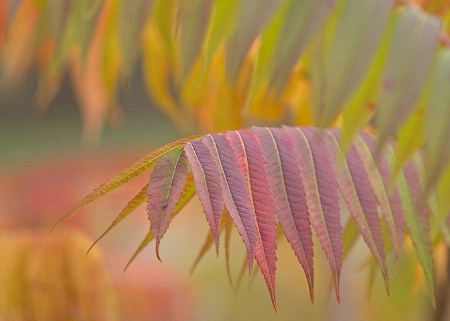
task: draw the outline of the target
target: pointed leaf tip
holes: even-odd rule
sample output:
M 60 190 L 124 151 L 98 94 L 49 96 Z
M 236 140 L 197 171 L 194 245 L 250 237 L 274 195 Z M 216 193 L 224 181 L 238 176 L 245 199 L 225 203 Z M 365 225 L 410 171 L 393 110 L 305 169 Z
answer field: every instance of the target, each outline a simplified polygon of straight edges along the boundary
M 188 160 L 182 148 L 171 152 L 162 157 L 155 166 L 150 176 L 148 187 L 148 197 L 147 210 L 151 228 L 155 235 L 156 245 L 156 255 L 160 261 L 159 248 L 161 239 L 165 233 L 175 212 L 177 204 L 183 193 L 188 173 Z
M 257 231 L 257 241 L 255 249 L 255 257 L 260 268 L 268 288 L 272 302 L 276 307 L 276 280 L 275 276 L 276 266 L 276 250 L 277 232 L 275 216 L 275 207 L 270 189 L 269 180 L 267 174 L 266 164 L 261 145 L 254 133 L 245 130 L 239 131 L 230 131 L 225 134 L 233 149 L 240 165 L 240 168 L 246 178 L 255 215 Z
M 254 260 L 255 246 L 257 239 L 255 216 L 251 202 L 250 194 L 246 184 L 245 179 L 241 171 L 235 169 L 240 168 L 232 148 L 227 140 L 223 135 L 216 134 L 214 135 L 207 135 L 201 140 L 207 145 L 215 159 L 220 173 L 220 180 L 222 188 L 222 199 L 228 211 L 246 246 L 248 255 L 249 265 L 251 269 Z
M 198 195 L 207 219 L 213 233 L 216 249 L 217 255 L 219 251 L 219 239 L 221 219 L 223 206 L 222 193 L 222 187 L 218 179 L 220 176 L 219 168 L 213 156 L 207 146 L 201 141 L 193 141 L 185 145 L 185 152 L 189 161 L 193 175 Z
M 342 236 L 342 229 L 340 221 L 340 211 L 335 174 L 330 163 L 331 158 L 327 146 L 324 142 L 325 137 L 324 132 L 310 128 L 295 128 L 284 126 L 283 129 L 289 136 L 294 144 L 294 150 L 299 160 L 300 175 L 305 188 L 305 193 L 309 217 L 321 244 L 331 268 L 336 288 L 336 296 L 339 292 L 339 280 L 342 263 L 342 249 L 343 245 Z
M 267 171 L 270 189 L 273 196 L 276 212 L 284 233 L 286 237 L 304 270 L 309 286 L 311 298 L 313 298 L 313 277 L 314 273 L 313 264 L 313 247 L 311 231 L 306 202 L 304 188 L 300 180 L 299 162 L 296 154 L 292 152 L 293 148 L 293 143 L 285 132 L 278 128 L 268 128 L 252 127 L 252 131 L 258 139 L 262 147 L 263 153 L 267 163 Z

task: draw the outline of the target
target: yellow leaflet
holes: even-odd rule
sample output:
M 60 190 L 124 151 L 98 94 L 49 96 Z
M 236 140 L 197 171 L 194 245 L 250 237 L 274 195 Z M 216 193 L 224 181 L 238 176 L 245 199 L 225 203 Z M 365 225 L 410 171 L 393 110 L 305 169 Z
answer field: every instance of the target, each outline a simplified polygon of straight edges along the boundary
M 208 107 L 212 109 L 213 120 L 213 124 L 216 131 L 228 130 L 241 128 L 241 115 L 240 115 L 242 103 L 239 99 L 237 92 L 232 86 L 232 85 L 228 79 L 226 71 L 226 59 L 224 46 L 222 46 L 216 55 L 212 63 L 210 76 L 214 77 L 211 82 L 214 83 L 213 93 L 215 90 L 216 94 L 211 100 L 213 104 Z
M 197 121 L 198 131 L 205 132 L 222 131 L 222 130 L 242 128 L 241 105 L 245 92 L 239 84 L 234 88 L 227 77 L 226 72 L 226 59 L 223 45 L 217 52 L 207 72 L 203 74 L 201 63 L 197 62 L 182 89 L 182 96 L 183 102 L 193 114 Z
M 119 36 L 119 9 L 121 4 L 121 0 L 111 0 L 105 3 L 106 17 L 104 23 L 104 34 L 102 68 L 103 79 L 107 93 L 110 99 L 114 99 L 116 95 L 116 87 L 122 60 L 121 50 Z
M 150 21 L 145 28 L 144 33 L 144 70 L 146 83 L 150 92 L 160 108 L 169 116 L 174 123 L 182 129 L 187 129 L 188 124 L 185 116 L 171 95 L 170 90 L 170 85 L 174 85 L 174 65 L 170 59 L 170 55 L 166 44 L 160 31 L 154 22 Z
M 243 113 L 250 113 L 253 104 L 253 100 L 262 86 L 267 87 L 273 67 L 272 59 L 275 51 L 283 24 L 283 22 L 289 8 L 289 1 L 285 1 L 278 12 L 275 17 L 262 35 L 261 42 L 255 62 L 254 73 L 252 79 L 251 86 Z M 262 90 L 266 91 L 267 89 Z
M 173 28 L 174 24 L 172 23 L 174 20 L 174 12 L 176 4 L 176 0 L 158 0 L 154 7 L 152 16 L 152 20 L 155 24 L 160 32 L 164 43 L 171 53 L 173 49 L 173 40 L 175 36 L 175 32 Z
M 394 182 L 396 178 L 403 166 L 415 153 L 422 146 L 424 141 L 424 137 L 425 121 L 423 104 L 419 104 L 419 105 L 409 118 L 403 125 L 399 131 L 397 141 L 398 141 L 396 153 L 396 157 L 391 178 L 391 181 Z

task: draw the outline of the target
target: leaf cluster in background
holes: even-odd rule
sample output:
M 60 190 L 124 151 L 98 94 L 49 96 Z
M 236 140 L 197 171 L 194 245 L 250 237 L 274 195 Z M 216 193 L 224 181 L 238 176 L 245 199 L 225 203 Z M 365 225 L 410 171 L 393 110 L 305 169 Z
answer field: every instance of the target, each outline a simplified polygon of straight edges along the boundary
M 2 285 L 0 289 L 0 314 L 4 320 L 68 320 L 73 319 L 98 320 L 118 320 L 117 298 L 110 274 L 105 268 L 101 252 L 96 249 L 89 258 L 85 258 L 83 254 L 90 241 L 85 235 L 69 230 L 60 230 L 51 235 L 42 231 L 3 232 L 0 238 L 0 281 Z
M 392 138 L 398 139 L 396 173 L 421 146 L 427 148 L 425 184 L 427 190 L 441 177 L 449 177 L 450 146 L 448 121 L 450 117 L 449 76 L 450 71 L 449 30 L 450 6 L 444 1 L 346 0 L 342 1 L 284 0 L 269 1 L 241 0 L 152 0 L 110 0 L 84 1 L 25 0 L 21 1 L 3 1 L 0 7 L 0 74 L 2 86 L 20 80 L 30 69 L 38 68 L 40 79 L 35 98 L 36 105 L 43 109 L 56 93 L 65 74 L 69 72 L 84 120 L 86 138 L 92 141 L 98 139 L 104 119 L 116 120 L 121 116 L 117 95 L 136 70 L 136 66 L 141 66 L 149 93 L 158 106 L 185 132 L 212 132 L 241 128 L 261 121 L 279 124 L 327 127 L 337 125 L 342 128 L 343 150 L 347 149 L 353 137 L 368 123 L 374 125 L 379 135 L 379 145 Z M 450 190 L 450 184 L 446 183 L 442 190 Z
M 181 140 L 165 146 L 123 171 L 90 194 L 69 215 L 146 171 L 150 171 L 150 181 L 123 210 L 102 237 L 140 205 L 147 201 L 147 210 L 150 223 L 150 230 L 130 262 L 151 240 L 156 239 L 156 255 L 160 258 L 159 245 L 173 218 L 192 197 L 197 192 L 212 233 L 199 256 L 214 244 L 218 254 L 220 236 L 227 228 L 225 223 L 231 219 L 246 246 L 248 266 L 251 271 L 255 258 L 264 277 L 273 303 L 276 309 L 276 247 L 278 236 L 277 225 L 281 228 L 304 270 L 310 288 L 311 300 L 314 296 L 314 272 L 312 231 L 314 231 L 329 263 L 335 286 L 337 298 L 339 299 L 339 282 L 343 258 L 357 239 L 343 232 L 354 223 L 367 244 L 384 279 L 387 290 L 400 260 L 405 234 L 411 238 L 426 277 L 431 297 L 434 303 L 434 279 L 432 241 L 444 239 L 449 245 L 448 215 L 439 216 L 434 192 L 425 195 L 423 180 L 423 154 L 417 154 L 393 177 L 393 170 L 395 162 L 394 143 L 389 142 L 379 151 L 373 137 L 365 133 L 359 133 L 345 155 L 342 151 L 341 131 L 336 129 L 322 129 L 311 127 L 285 127 L 279 128 L 259 127 Z M 393 260 L 389 265 L 388 254 L 392 254 Z M 342 214 L 349 212 L 350 218 Z

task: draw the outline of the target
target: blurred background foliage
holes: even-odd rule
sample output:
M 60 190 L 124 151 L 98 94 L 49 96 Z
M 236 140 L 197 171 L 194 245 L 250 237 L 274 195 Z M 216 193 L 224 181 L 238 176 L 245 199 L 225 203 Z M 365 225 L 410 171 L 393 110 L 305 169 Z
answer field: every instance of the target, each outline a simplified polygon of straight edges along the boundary
M 448 302 L 438 302 L 437 313 L 430 309 L 423 276 L 411 245 L 405 249 L 389 299 L 367 251 L 359 240 L 345 262 L 342 279 L 342 302 L 338 306 L 330 296 L 328 275 L 323 266 L 324 257 L 317 255 L 317 298 L 311 307 L 308 291 L 297 265 L 286 244 L 280 244 L 278 276 L 279 316 L 275 316 L 261 276 L 243 282 L 239 291 L 234 293 L 227 280 L 224 263 L 210 252 L 191 279 L 187 271 L 205 237 L 197 232 L 202 226 L 207 237 L 207 226 L 195 201 L 173 224 L 172 233 L 163 241 L 164 265 L 159 265 L 150 252 L 142 255 L 124 275 L 122 270 L 148 224 L 143 210 L 104 242 L 86 260 L 80 246 L 88 248 L 89 240 L 98 236 L 133 193 L 126 190 L 109 198 L 106 205 L 91 206 L 68 224 L 69 231 L 46 235 L 50 226 L 90 190 L 151 149 L 185 135 L 242 128 L 251 125 L 308 125 L 342 127 L 344 144 L 348 144 L 356 132 L 365 128 L 378 135 L 380 145 L 390 138 L 397 138 L 398 169 L 420 148 L 425 148 L 425 186 L 437 189 L 439 214 L 450 212 L 450 124 L 450 2 L 443 0 L 392 1 L 388 0 L 299 1 L 293 0 L 67 0 L 2 0 L 0 6 L 0 224 L 2 241 L 0 275 L 9 284 L 0 295 L 0 320 L 63 320 L 80 318 L 88 320 L 212 320 L 274 320 L 318 319 L 329 320 L 421 320 L 439 317 Z M 41 261 L 53 261 L 56 274 L 64 272 L 64 280 L 105 280 L 103 284 L 80 283 L 81 293 L 57 282 L 55 290 Z M 436 240 L 435 255 L 439 291 L 446 292 L 447 249 L 441 240 Z M 66 297 L 64 304 L 56 300 L 26 313 L 22 306 L 34 303 L 43 290 Z M 105 315 L 91 315 L 80 295 L 98 302 Z M 232 249 L 233 257 L 245 257 L 238 240 Z M 74 276 L 66 266 L 89 265 Z M 233 261 L 233 277 L 239 274 L 240 264 Z M 114 294 L 95 292 L 112 286 Z M 59 313 L 70 307 L 70 317 Z

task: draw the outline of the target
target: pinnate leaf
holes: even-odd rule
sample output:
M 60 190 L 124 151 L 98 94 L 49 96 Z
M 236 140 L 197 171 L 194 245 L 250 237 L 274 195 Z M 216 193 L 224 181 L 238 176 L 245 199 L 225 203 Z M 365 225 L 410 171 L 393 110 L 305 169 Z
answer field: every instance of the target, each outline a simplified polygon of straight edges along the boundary
M 173 218 L 197 192 L 211 229 L 194 267 L 214 242 L 218 250 L 220 233 L 225 230 L 225 255 L 229 274 L 230 238 L 234 223 L 247 249 L 245 261 L 251 272 L 255 257 L 266 282 L 273 305 L 276 310 L 276 258 L 277 237 L 284 233 L 305 272 L 312 301 L 314 297 L 312 224 L 330 265 L 335 283 L 336 293 L 339 301 L 339 282 L 343 254 L 347 253 L 361 233 L 382 273 L 389 293 L 389 276 L 384 247 L 394 246 L 395 270 L 401 251 L 405 222 L 426 276 L 432 300 L 434 302 L 434 278 L 430 221 L 433 211 L 438 225 L 443 232 L 442 224 L 448 221 L 446 196 L 448 175 L 443 177 L 436 193 L 424 189 L 426 182 L 424 161 L 426 157 L 423 152 L 416 153 L 394 180 L 392 169 L 395 163 L 393 142 L 387 143 L 383 149 L 377 149 L 374 138 L 364 133 L 358 134 L 353 142 L 347 146 L 345 155 L 340 144 L 341 132 L 337 130 L 285 126 L 281 128 L 253 127 L 249 130 L 229 131 L 225 133 L 186 138 L 165 146 L 120 173 L 89 195 L 70 214 L 151 168 L 150 182 L 131 200 L 97 241 L 105 235 L 147 199 L 150 229 L 127 265 L 127 267 L 149 242 L 156 238 L 156 254 L 159 259 L 159 244 Z M 341 195 L 354 221 L 346 221 L 346 236 L 344 245 L 339 202 Z M 388 232 L 384 239 L 380 219 L 381 214 L 385 219 Z M 277 216 L 280 227 L 276 225 Z

